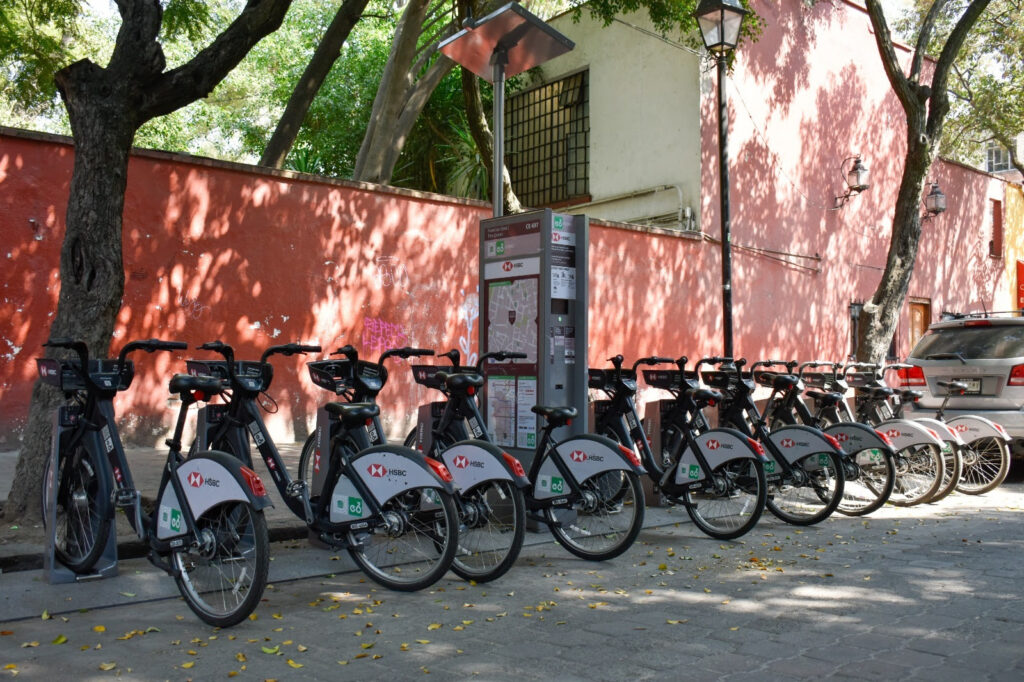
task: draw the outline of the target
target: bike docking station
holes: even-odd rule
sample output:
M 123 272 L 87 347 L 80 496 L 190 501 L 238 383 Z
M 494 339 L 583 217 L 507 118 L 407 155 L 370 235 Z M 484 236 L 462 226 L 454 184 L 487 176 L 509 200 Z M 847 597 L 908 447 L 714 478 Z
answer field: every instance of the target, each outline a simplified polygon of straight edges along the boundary
M 509 362 L 486 362 L 483 367 L 485 383 L 481 410 L 497 444 L 521 460 L 529 469 L 540 434 L 540 417 L 531 410 L 536 405 L 576 407 L 578 415 L 570 425 L 560 428 L 557 438 L 587 433 L 588 377 L 588 264 L 589 222 L 586 216 L 559 215 L 548 209 L 480 221 L 480 281 L 482 305 L 479 345 L 482 353 L 505 350 L 525 353 L 527 357 Z
M 48 530 L 46 544 L 43 555 L 43 567 L 44 577 L 49 584 L 63 584 L 85 582 L 118 576 L 116 518 L 107 519 L 103 522 L 111 525 L 103 551 L 93 567 L 86 573 L 76 573 L 62 563 L 56 556 L 56 483 L 61 442 L 64 437 L 70 437 L 80 415 L 67 406 L 60 406 L 55 415 L 51 441 L 50 462 L 46 478 L 43 482 L 45 490 L 45 526 Z M 99 439 L 99 432 L 91 432 L 91 437 Z M 105 448 L 100 448 L 97 443 L 97 452 L 106 452 Z

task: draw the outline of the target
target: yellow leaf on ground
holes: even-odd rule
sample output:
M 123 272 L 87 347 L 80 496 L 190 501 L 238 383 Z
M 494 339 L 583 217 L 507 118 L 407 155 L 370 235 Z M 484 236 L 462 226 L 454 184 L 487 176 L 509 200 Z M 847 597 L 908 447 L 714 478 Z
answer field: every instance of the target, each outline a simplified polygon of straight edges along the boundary
M 101 633 L 105 632 L 106 630 L 105 626 L 101 625 L 97 625 L 92 628 L 94 632 Z
M 440 629 L 443 626 L 439 623 L 432 623 L 428 625 L 427 629 L 432 631 Z
M 66 643 L 68 639 L 65 634 L 60 634 L 53 640 L 52 644 L 58 645 Z
M 189 661 L 181 664 L 181 667 L 185 669 L 189 669 L 193 667 L 195 665 L 195 661 Z
M 279 651 L 279 646 L 270 647 L 264 646 L 260 648 L 264 654 L 277 654 Z
M 49 620 L 51 617 L 47 610 L 44 610 L 41 615 L 41 619 L 44 620 Z
M 240 652 L 235 655 L 236 660 L 240 662 L 245 662 L 248 660 L 247 659 L 244 653 Z
M 103 662 L 98 666 L 99 670 L 104 671 L 108 671 L 113 669 L 117 666 L 116 662 Z
M 365 650 L 373 648 L 375 644 L 374 642 L 367 642 L 369 643 L 365 643 L 361 644 L 361 648 Z
M 295 661 L 291 659 L 287 659 L 287 664 L 291 667 L 296 669 L 304 667 L 304 665 Z
M 9 663 L 4 666 L 4 670 L 15 670 L 17 667 L 17 665 L 13 663 Z
M 422 639 L 417 639 L 416 642 L 423 645 L 431 643 L 430 642 L 430 640 Z

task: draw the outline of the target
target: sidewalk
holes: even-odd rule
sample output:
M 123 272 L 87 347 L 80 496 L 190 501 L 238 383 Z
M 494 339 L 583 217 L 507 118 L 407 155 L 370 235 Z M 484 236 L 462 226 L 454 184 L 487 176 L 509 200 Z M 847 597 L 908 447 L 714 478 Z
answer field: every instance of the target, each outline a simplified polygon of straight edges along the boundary
M 0 533 L 0 572 L 41 569 L 42 565 L 42 545 L 43 531 L 41 527 L 17 529 L 5 528 Z M 264 510 L 271 541 L 277 541 L 307 537 L 305 524 L 284 505 L 277 490 L 270 482 L 264 464 L 257 462 L 255 468 L 264 480 L 275 507 Z M 126 453 L 137 488 L 145 498 L 153 498 L 157 492 L 167 451 L 156 448 L 126 447 Z M 145 547 L 132 530 L 124 516 L 119 513 L 117 526 L 120 559 L 145 556 Z M 18 451 L 0 451 L 0 500 L 6 500 L 14 477 Z M 302 443 L 277 444 L 290 474 L 297 471 Z

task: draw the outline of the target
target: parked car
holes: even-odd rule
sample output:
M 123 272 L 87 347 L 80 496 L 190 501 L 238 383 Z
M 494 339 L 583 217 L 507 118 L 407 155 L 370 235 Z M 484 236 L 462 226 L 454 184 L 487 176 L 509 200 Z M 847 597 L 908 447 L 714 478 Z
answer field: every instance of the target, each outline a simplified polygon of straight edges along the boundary
M 909 404 L 906 417 L 933 416 L 945 397 L 947 391 L 938 385 L 938 381 L 959 381 L 967 385 L 964 394 L 950 398 L 945 414 L 947 419 L 963 414 L 975 414 L 1001 425 L 1012 439 L 1011 457 L 1024 459 L 1024 318 L 1003 313 L 987 313 L 962 316 L 932 324 L 913 349 L 906 362 L 914 367 L 898 371 L 902 387 L 924 391 L 919 402 Z

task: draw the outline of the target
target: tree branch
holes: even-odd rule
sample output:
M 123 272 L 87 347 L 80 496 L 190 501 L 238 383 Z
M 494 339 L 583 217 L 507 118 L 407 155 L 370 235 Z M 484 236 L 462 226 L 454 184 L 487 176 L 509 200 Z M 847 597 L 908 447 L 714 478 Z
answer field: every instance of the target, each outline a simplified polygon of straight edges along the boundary
M 884 69 L 894 92 L 908 114 L 912 112 L 919 112 L 922 106 L 917 98 L 909 80 L 904 74 L 899 63 L 894 47 L 891 34 L 885 19 L 879 0 L 865 0 L 868 15 L 876 36 L 876 42 Z
M 947 89 L 949 73 L 969 33 L 989 4 L 990 0 L 973 0 L 957 22 L 945 43 L 935 67 L 932 79 L 932 94 L 928 117 L 927 128 L 929 136 L 934 136 L 941 132 L 941 126 L 949 107 Z M 872 4 L 878 0 L 869 0 Z

